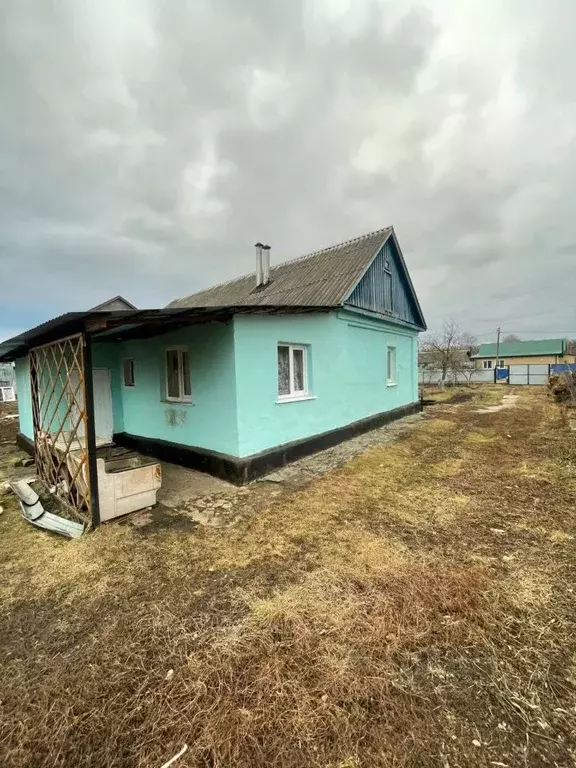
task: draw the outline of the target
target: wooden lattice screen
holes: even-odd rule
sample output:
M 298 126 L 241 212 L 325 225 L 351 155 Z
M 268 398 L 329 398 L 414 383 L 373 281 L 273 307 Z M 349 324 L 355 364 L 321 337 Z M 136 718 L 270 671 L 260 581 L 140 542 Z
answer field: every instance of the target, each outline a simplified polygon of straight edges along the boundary
M 88 459 L 86 399 L 84 368 L 84 340 L 81 334 L 32 349 L 30 353 L 30 368 L 35 444 L 36 469 L 39 479 L 58 497 L 73 519 L 90 524 L 91 518 L 90 476 Z

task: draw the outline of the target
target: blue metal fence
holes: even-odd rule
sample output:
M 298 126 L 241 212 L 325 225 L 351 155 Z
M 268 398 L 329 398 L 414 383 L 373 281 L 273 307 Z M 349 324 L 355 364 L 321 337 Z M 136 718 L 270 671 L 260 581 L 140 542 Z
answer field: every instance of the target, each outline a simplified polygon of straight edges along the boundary
M 560 363 L 556 364 L 551 364 L 550 369 L 551 374 L 559 374 L 564 373 L 568 371 L 576 371 L 576 363 L 570 363 L 572 364 L 564 363 Z

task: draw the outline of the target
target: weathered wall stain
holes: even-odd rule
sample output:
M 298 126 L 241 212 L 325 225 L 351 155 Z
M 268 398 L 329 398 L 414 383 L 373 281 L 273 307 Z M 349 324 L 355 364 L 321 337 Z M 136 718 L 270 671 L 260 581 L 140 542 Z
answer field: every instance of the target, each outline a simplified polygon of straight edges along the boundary
M 185 424 L 187 419 L 187 413 L 184 409 L 170 408 L 165 408 L 165 419 L 168 426 L 172 427 L 176 427 L 181 426 Z

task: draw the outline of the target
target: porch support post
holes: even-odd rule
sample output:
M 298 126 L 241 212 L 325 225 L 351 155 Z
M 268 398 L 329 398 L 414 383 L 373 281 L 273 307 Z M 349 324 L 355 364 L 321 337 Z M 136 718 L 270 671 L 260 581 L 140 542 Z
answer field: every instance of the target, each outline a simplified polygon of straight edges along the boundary
M 93 374 L 92 361 L 92 338 L 90 333 L 86 332 L 82 335 L 84 339 L 84 356 L 83 354 L 86 422 L 86 442 L 88 457 L 89 482 L 92 524 L 93 528 L 99 527 L 100 521 L 99 495 L 97 471 L 96 438 L 94 408 Z

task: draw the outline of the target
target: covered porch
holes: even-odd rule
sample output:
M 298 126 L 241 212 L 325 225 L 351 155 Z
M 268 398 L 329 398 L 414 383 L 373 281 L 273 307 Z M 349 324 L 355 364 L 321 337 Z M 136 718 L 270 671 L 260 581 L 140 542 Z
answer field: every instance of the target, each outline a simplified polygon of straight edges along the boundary
M 101 522 L 154 504 L 162 481 L 161 465 L 158 460 L 123 444 L 127 426 L 139 436 L 158 427 L 159 415 L 166 430 L 185 426 L 187 420 L 181 410 L 193 406 L 189 381 L 184 383 L 177 369 L 165 372 L 160 363 L 164 347 L 201 338 L 203 329 L 228 329 L 229 310 L 161 310 L 70 313 L 40 326 L 0 346 L 0 360 L 15 360 L 19 377 L 21 430 L 18 439 L 19 445 L 35 457 L 37 478 L 45 491 L 55 498 L 66 516 L 88 528 L 98 526 Z M 176 362 L 184 358 L 182 352 L 167 358 Z M 207 333 L 213 345 L 214 330 Z

